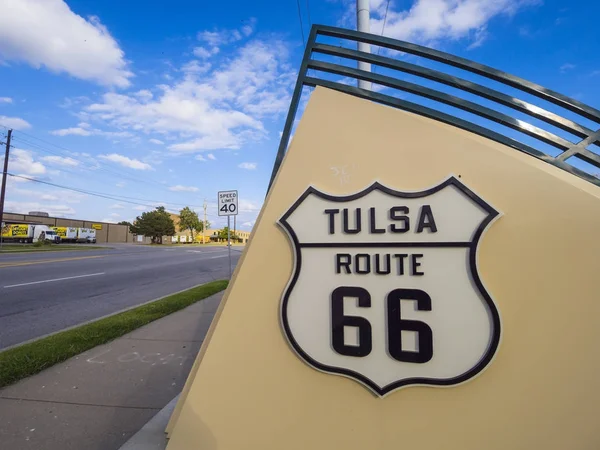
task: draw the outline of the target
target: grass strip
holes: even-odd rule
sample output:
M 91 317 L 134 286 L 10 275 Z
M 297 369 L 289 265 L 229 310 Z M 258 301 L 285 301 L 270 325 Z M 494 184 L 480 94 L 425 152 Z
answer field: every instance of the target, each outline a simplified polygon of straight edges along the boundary
M 164 298 L 151 303 L 62 332 L 10 349 L 0 353 L 0 388 L 35 374 L 41 371 L 90 349 L 120 337 L 138 328 L 175 312 L 225 289 L 228 284 L 228 280 L 217 280 Z
M 98 250 L 113 249 L 110 247 L 97 246 L 61 245 L 56 245 L 36 247 L 25 245 L 17 245 L 3 244 L 2 249 L 0 253 L 28 253 L 37 252 L 70 251 L 85 251 Z

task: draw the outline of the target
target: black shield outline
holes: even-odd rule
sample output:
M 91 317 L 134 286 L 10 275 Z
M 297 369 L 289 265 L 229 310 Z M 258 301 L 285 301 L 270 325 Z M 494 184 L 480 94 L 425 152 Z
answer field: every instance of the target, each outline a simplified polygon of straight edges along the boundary
M 477 249 L 482 234 L 500 213 L 456 178 L 452 176 L 437 186 L 421 191 L 408 192 L 395 190 L 377 182 L 357 193 L 343 196 L 330 195 L 310 186 L 282 216 L 277 222 L 286 232 L 292 243 L 294 255 L 294 272 L 291 279 L 285 289 L 280 306 L 279 318 L 286 338 L 294 351 L 303 361 L 318 371 L 348 377 L 362 384 L 381 398 L 400 388 L 412 385 L 439 386 L 451 386 L 461 384 L 478 375 L 487 367 L 496 354 L 501 339 L 501 323 L 499 313 L 496 305 L 481 281 L 477 267 Z M 476 365 L 466 372 L 456 377 L 438 380 L 434 380 L 422 377 L 409 378 L 391 383 L 381 388 L 366 376 L 352 370 L 323 364 L 310 357 L 299 345 L 291 332 L 287 318 L 287 307 L 289 296 L 293 289 L 299 276 L 302 262 L 301 247 L 297 236 L 287 220 L 290 216 L 309 195 L 313 194 L 319 197 L 330 201 L 342 203 L 358 199 L 367 195 L 373 191 L 378 190 L 395 197 L 404 198 L 419 198 L 426 197 L 444 189 L 449 186 L 454 186 L 489 214 L 486 219 L 481 222 L 470 242 L 469 249 L 469 266 L 472 278 L 488 306 L 492 319 L 492 338 L 485 354 Z

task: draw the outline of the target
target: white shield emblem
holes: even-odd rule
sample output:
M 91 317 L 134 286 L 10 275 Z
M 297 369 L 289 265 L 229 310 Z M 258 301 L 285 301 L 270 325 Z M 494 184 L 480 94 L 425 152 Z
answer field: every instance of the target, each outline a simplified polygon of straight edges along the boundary
M 283 331 L 293 350 L 308 364 L 318 370 L 351 378 L 361 383 L 381 397 L 402 386 L 415 385 L 449 386 L 464 382 L 480 373 L 492 360 L 500 341 L 500 320 L 497 308 L 481 282 L 477 269 L 477 248 L 483 232 L 500 213 L 453 176 L 439 185 L 422 192 L 401 192 L 376 183 L 361 192 L 347 196 L 328 195 L 310 187 L 278 221 L 293 243 L 295 259 L 294 273 L 283 295 L 280 313 Z

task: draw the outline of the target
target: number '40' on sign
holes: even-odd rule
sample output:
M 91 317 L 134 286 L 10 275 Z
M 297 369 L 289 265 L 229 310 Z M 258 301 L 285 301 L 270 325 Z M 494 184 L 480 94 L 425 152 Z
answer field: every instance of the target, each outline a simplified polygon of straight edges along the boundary
M 229 216 L 238 214 L 238 194 L 236 190 L 230 191 L 218 191 L 218 216 Z

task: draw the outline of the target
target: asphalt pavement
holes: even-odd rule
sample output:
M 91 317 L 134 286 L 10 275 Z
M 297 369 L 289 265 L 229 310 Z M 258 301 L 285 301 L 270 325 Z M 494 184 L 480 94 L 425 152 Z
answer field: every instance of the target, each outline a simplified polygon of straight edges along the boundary
M 0 254 L 0 350 L 8 347 L 107 315 L 212 280 L 229 278 L 228 247 L 206 246 L 149 246 L 109 244 L 112 249 L 34 253 L 12 253 Z M 232 247 L 232 268 L 236 265 L 243 247 Z

